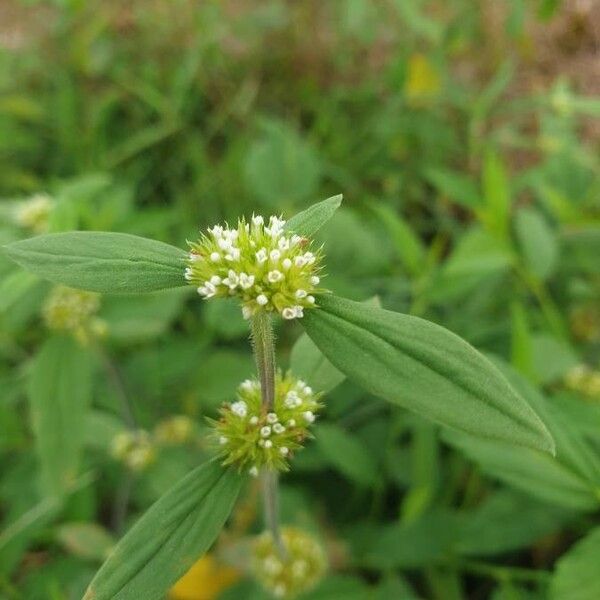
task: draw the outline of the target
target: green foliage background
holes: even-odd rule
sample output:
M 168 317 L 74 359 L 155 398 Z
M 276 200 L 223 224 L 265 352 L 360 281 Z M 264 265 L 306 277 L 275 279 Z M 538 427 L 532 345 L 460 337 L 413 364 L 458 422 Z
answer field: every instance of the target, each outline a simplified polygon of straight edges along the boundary
M 442 429 L 337 379 L 329 364 L 304 365 L 329 392 L 317 439 L 295 459 L 293 471 L 282 479 L 284 521 L 317 530 L 331 552 L 332 573 L 309 598 L 560 599 L 599 598 L 600 416 L 600 168 L 598 156 L 599 74 L 586 71 L 585 55 L 600 21 L 598 11 L 555 2 L 348 0 L 332 2 L 136 1 L 11 1 L 0 7 L 0 244 L 35 235 L 14 217 L 31 195 L 45 193 L 54 200 L 48 231 L 103 230 L 140 235 L 182 247 L 203 227 L 253 213 L 292 215 L 318 200 L 343 192 L 344 205 L 318 235 L 325 245 L 329 289 L 358 301 L 377 296 L 384 308 L 423 317 L 449 328 L 489 356 L 542 418 L 557 442 L 557 456 Z M 99 316 L 107 324 L 107 335 L 93 347 L 48 332 L 40 315 L 51 286 L 0 257 L 0 599 L 79 599 L 112 543 L 164 492 L 211 454 L 201 441 L 206 421 L 253 370 L 246 325 L 233 304 L 201 302 L 189 288 L 140 296 L 103 296 Z M 182 413 L 195 420 L 195 436 L 188 444 L 157 447 L 155 462 L 142 472 L 131 475 L 109 453 L 114 435 L 135 425 L 151 431 L 166 418 Z M 236 512 L 223 552 L 262 527 L 251 485 L 241 493 L 240 510 L 252 514 L 247 526 Z M 277 332 L 283 367 L 295 361 L 292 348 L 302 329 L 293 325 Z M 244 578 L 219 597 L 236 600 L 263 596 Z M 58 357 L 72 356 L 77 375 L 60 372 Z M 587 379 L 569 377 L 577 365 L 587 365 Z

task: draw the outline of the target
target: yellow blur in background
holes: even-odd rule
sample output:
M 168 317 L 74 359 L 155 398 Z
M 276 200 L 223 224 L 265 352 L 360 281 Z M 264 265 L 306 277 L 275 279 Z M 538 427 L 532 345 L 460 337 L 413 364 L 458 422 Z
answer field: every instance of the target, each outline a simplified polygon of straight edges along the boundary
M 175 584 L 170 593 L 169 600 L 214 600 L 223 591 L 235 583 L 240 577 L 239 571 L 231 567 L 222 564 L 209 554 L 200 558 L 184 576 Z

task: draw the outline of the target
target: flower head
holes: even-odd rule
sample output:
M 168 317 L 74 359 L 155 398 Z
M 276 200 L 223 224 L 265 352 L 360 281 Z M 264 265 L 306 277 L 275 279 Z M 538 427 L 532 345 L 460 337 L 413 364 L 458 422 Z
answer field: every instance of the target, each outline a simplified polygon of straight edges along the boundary
M 238 399 L 231 404 L 227 403 L 220 409 L 220 420 L 211 422 L 214 428 L 213 437 L 224 464 L 235 464 L 240 468 L 256 474 L 262 467 L 288 471 L 288 462 L 294 452 L 302 448 L 303 442 L 310 435 L 309 430 L 321 406 L 318 395 L 302 381 L 298 380 L 288 373 L 283 377 L 279 373 L 276 378 L 274 406 L 269 411 L 262 406 L 260 382 L 253 380 L 246 380 L 238 388 Z
M 256 538 L 253 547 L 251 567 L 255 577 L 263 586 L 277 598 L 290 599 L 314 587 L 323 576 L 327 567 L 327 562 L 325 554 L 320 544 L 313 536 L 302 530 L 292 527 L 283 527 L 281 533 L 287 556 L 282 557 L 278 552 L 271 533 L 265 532 Z
M 320 276 L 321 250 L 311 250 L 311 242 L 300 236 L 284 232 L 285 221 L 275 216 L 270 217 L 268 221 L 261 216 L 253 216 L 249 223 L 242 218 L 235 229 L 214 225 L 194 243 L 190 243 L 190 252 L 184 276 L 188 282 L 196 287 L 201 297 L 205 299 L 236 296 L 241 299 L 244 317 L 248 318 L 259 311 L 278 312 L 285 319 L 302 318 L 304 309 L 316 307 L 314 294 L 324 291 L 319 288 Z
M 194 422 L 188 417 L 184 415 L 175 415 L 159 422 L 154 429 L 154 437 L 158 443 L 169 445 L 173 445 L 184 444 L 192 439 L 194 432 Z
M 21 203 L 18 207 L 15 214 L 15 220 L 20 226 L 31 230 L 36 233 L 44 233 L 48 228 L 48 221 L 53 208 L 56 202 L 46 194 L 37 194 Z
M 85 342 L 92 336 L 102 335 L 105 331 L 105 322 L 94 317 L 100 307 L 100 298 L 98 294 L 80 290 L 76 290 L 65 286 L 56 286 L 51 292 L 42 309 L 44 320 L 49 329 L 68 332 L 76 336 L 80 341 Z
M 142 471 L 155 461 L 156 455 L 151 438 L 147 431 L 141 430 L 125 431 L 120 433 L 112 440 L 111 453 L 113 457 L 123 463 L 133 471 Z

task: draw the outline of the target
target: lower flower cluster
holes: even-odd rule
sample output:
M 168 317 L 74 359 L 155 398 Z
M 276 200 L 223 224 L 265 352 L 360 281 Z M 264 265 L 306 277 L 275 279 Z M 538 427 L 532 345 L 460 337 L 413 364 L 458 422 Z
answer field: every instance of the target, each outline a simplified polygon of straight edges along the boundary
M 282 540 L 285 550 L 284 557 L 279 553 L 271 533 L 266 531 L 255 540 L 253 548 L 251 567 L 255 578 L 270 592 L 277 598 L 291 599 L 315 586 L 322 577 L 327 567 L 327 561 L 323 549 L 317 540 L 311 535 L 297 528 L 291 527 L 284 527 L 281 532 Z
M 321 407 L 319 396 L 303 381 L 295 378 L 289 373 L 284 376 L 280 374 L 276 375 L 274 404 L 271 410 L 267 410 L 262 404 L 260 383 L 255 380 L 246 380 L 239 386 L 235 402 L 225 404 L 220 411 L 220 420 L 211 422 L 214 428 L 213 438 L 217 445 L 224 465 L 232 464 L 247 470 L 253 475 L 257 475 L 262 467 L 284 471 L 289 469 L 289 460 L 294 453 L 303 447 L 304 440 L 310 436 L 309 429 L 314 422 Z

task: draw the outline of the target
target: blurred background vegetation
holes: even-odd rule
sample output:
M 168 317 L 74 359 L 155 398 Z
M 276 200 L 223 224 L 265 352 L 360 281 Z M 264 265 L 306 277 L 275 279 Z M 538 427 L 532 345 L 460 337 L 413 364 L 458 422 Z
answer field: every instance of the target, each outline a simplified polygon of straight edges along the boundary
M 332 573 L 309 598 L 562 599 L 600 597 L 598 510 L 600 506 L 600 98 L 600 5 L 592 0 L 452 0 L 220 1 L 6 0 L 0 4 L 0 243 L 45 232 L 78 229 L 124 231 L 183 246 L 207 225 L 255 212 L 290 215 L 316 201 L 343 191 L 345 204 L 324 231 L 329 289 L 359 300 L 378 296 L 383 306 L 438 321 L 495 358 L 548 424 L 558 442 L 558 458 L 447 432 L 365 395 L 346 381 L 326 396 L 326 424 L 283 481 L 284 520 L 316 530 L 327 547 Z M 57 342 L 51 304 L 62 293 L 0 258 L 0 599 L 78 599 L 113 542 L 163 491 L 209 454 L 202 437 L 206 419 L 253 370 L 245 322 L 229 303 L 202 303 L 188 290 L 137 297 L 104 297 L 92 305 L 93 325 L 68 342 Z M 248 489 L 227 533 L 172 595 L 178 600 L 263 598 L 244 574 L 239 548 L 246 536 L 261 529 L 255 489 Z M 34 367 L 43 351 L 71 358 L 72 376 L 57 382 Z M 85 396 L 84 424 L 53 421 L 53 405 Z M 284 368 L 301 329 L 292 327 L 279 332 Z M 128 429 L 135 453 L 114 447 Z

